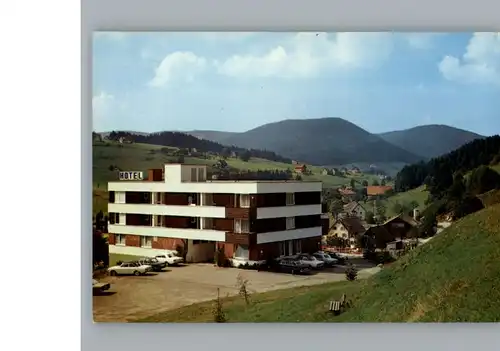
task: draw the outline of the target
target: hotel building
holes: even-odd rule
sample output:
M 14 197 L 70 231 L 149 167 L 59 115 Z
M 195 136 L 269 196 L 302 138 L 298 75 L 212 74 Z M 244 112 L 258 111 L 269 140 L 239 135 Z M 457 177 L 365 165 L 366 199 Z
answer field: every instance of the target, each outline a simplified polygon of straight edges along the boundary
M 259 181 L 207 180 L 207 168 L 202 165 L 166 164 L 163 169 L 152 169 L 148 171 L 147 179 L 143 180 L 139 172 L 132 172 L 124 178 L 137 180 L 123 180 L 108 183 L 109 199 L 108 209 L 110 221 L 108 228 L 110 253 L 150 256 L 165 250 L 175 250 L 178 245 L 188 244 L 187 262 L 201 262 L 213 259 L 216 248 L 223 248 L 226 256 L 233 259 L 233 263 L 261 261 L 271 257 L 319 250 L 323 229 L 321 182 L 295 181 Z

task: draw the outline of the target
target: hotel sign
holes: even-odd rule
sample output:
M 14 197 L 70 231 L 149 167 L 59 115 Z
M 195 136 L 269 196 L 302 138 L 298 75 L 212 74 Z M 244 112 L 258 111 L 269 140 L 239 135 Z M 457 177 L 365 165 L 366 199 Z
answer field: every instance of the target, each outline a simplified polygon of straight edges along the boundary
M 143 172 L 139 171 L 120 171 L 119 174 L 119 180 L 143 180 Z

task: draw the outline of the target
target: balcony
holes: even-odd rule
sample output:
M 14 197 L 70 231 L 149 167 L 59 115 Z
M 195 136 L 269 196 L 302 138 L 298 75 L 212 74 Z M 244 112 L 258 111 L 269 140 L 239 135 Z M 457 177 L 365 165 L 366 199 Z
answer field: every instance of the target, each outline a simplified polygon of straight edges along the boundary
M 108 230 L 110 233 L 117 234 L 136 235 L 141 236 L 152 236 L 172 238 L 179 238 L 193 240 L 225 241 L 226 237 L 226 232 L 222 231 L 204 229 L 204 230 L 197 229 L 181 228 L 156 227 L 152 226 L 119 225 L 118 225 L 109 225 Z
M 225 218 L 226 214 L 226 209 L 222 207 L 210 206 L 200 206 L 192 205 L 192 206 L 152 204 L 124 204 L 108 203 L 108 212 L 153 215 L 175 216 L 196 217 Z

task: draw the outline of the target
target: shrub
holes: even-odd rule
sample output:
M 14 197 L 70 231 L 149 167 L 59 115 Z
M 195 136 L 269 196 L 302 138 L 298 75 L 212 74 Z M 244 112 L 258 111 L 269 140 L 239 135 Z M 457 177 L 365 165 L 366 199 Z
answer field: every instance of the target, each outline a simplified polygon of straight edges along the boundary
M 124 262 L 120 260 L 116 262 L 116 265 L 120 265 Z
M 354 281 L 358 278 L 357 277 L 358 272 L 356 268 L 351 264 L 345 271 L 345 275 L 347 280 L 350 281 Z
M 214 260 L 215 264 L 219 267 L 225 267 L 228 261 L 226 257 L 224 252 L 224 248 L 221 247 L 216 250 Z
M 250 303 L 250 294 L 248 291 L 248 283 L 249 283 L 248 279 L 246 279 L 240 274 L 238 274 L 237 279 L 237 286 L 239 290 L 239 295 L 244 298 L 245 301 L 247 305 Z
M 217 288 L 217 297 L 215 301 L 214 306 L 212 313 L 213 314 L 214 322 L 219 323 L 223 323 L 227 321 L 227 319 L 223 310 L 223 307 L 222 302 L 220 298 L 220 290 L 221 289 Z
M 389 252 L 385 251 L 384 251 L 376 254 L 376 263 L 382 264 L 394 262 L 395 260 L 395 259 Z

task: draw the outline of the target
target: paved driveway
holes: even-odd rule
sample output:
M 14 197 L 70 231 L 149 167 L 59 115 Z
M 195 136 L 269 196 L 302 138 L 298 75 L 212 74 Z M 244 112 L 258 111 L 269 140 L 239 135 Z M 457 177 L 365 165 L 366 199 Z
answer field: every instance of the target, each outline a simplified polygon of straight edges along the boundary
M 217 268 L 210 264 L 192 264 L 186 266 L 169 268 L 163 272 L 140 276 L 107 277 L 100 280 L 111 282 L 111 288 L 108 293 L 93 297 L 93 303 L 94 321 L 99 322 L 123 322 L 149 316 L 162 311 L 172 309 L 199 302 L 214 299 L 218 287 L 222 296 L 238 294 L 237 277 L 240 272 L 249 282 L 248 288 L 253 293 L 293 287 L 345 280 L 344 269 L 340 267 L 327 270 L 308 276 L 297 276 L 285 274 L 244 270 L 233 268 Z M 377 272 L 377 268 L 363 269 L 369 266 L 360 266 L 359 279 Z

